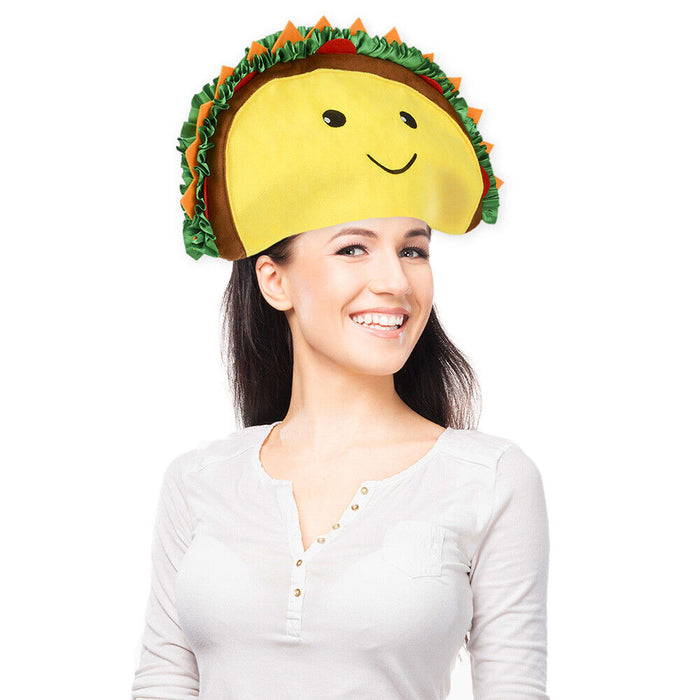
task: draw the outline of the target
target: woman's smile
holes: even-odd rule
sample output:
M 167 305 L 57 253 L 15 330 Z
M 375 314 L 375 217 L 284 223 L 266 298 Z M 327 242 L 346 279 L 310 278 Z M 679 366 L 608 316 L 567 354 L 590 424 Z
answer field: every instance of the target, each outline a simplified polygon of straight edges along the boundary
M 408 319 L 408 315 L 401 315 L 371 314 L 363 315 L 361 314 L 357 316 L 351 315 L 350 318 L 354 325 L 368 332 L 380 337 L 389 338 L 395 338 L 400 336 L 405 330 Z M 398 321 L 398 323 L 393 322 Z

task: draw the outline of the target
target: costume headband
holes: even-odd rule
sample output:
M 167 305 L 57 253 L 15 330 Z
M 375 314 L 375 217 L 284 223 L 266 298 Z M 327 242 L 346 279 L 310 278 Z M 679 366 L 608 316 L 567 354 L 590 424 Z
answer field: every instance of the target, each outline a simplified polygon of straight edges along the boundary
M 483 111 L 469 107 L 459 94 L 460 78 L 447 78 L 430 55 L 401 42 L 395 27 L 383 37 L 370 37 L 358 18 L 350 28 L 333 28 L 323 16 L 313 28 L 288 24 L 283 30 L 253 42 L 236 68 L 223 66 L 220 75 L 193 97 L 189 119 L 183 125 L 176 149 L 181 152 L 184 183 L 180 187 L 185 218 L 183 229 L 186 252 L 196 260 L 205 255 L 233 260 L 253 255 L 290 235 L 367 218 L 404 216 L 417 218 L 448 234 L 464 234 L 482 221 L 496 223 L 501 181 L 493 175 L 489 157 L 492 145 L 483 141 L 476 126 Z

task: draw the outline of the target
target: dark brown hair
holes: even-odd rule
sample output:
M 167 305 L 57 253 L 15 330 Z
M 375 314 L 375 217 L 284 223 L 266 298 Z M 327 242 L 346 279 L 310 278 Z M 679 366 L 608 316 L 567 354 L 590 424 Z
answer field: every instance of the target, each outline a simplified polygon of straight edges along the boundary
M 235 408 L 243 427 L 272 423 L 283 419 L 287 413 L 291 398 L 293 362 L 293 351 L 291 331 L 285 313 L 269 305 L 260 291 L 255 268 L 257 257 L 268 254 L 276 264 L 285 265 L 292 260 L 294 235 L 280 241 L 257 254 L 234 261 L 230 278 L 221 303 L 223 315 L 222 336 L 222 355 Z M 394 386 L 399 397 L 418 414 L 440 425 L 457 429 L 477 427 L 481 408 L 480 390 L 475 373 L 462 353 L 449 339 L 439 322 L 434 305 L 427 323 L 413 351 L 402 368 L 394 374 Z

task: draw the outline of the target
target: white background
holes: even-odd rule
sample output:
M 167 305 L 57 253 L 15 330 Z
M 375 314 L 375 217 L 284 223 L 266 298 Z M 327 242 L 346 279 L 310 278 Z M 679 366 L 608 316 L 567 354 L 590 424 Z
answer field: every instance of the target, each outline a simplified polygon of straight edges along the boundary
M 548 504 L 551 534 L 548 691 L 553 699 L 691 697 L 697 692 L 698 480 L 698 164 L 697 57 L 691 16 L 681 5 L 638 2 L 500 2 L 458 3 L 354 2 L 351 9 L 310 2 L 16 3 L 5 13 L 2 52 L 2 348 L 2 560 L 3 698 L 128 698 L 148 597 L 151 534 L 160 482 L 169 460 L 205 439 L 220 437 L 237 428 L 219 355 L 219 307 L 231 263 L 206 257 L 195 262 L 183 250 L 178 137 L 193 95 L 225 65 L 236 65 L 250 42 L 282 28 L 287 20 L 311 26 L 324 14 L 334 26 L 349 26 L 359 15 L 370 34 L 384 35 L 395 25 L 404 42 L 431 53 L 449 76 L 462 76 L 461 93 L 470 105 L 484 110 L 478 130 L 491 143 L 494 172 L 503 180 L 499 220 L 458 238 L 437 232 L 432 245 L 437 307 L 447 331 L 474 365 L 485 397 L 480 430 L 516 440 L 541 468 Z M 468 663 L 455 668 L 451 698 L 470 698 Z

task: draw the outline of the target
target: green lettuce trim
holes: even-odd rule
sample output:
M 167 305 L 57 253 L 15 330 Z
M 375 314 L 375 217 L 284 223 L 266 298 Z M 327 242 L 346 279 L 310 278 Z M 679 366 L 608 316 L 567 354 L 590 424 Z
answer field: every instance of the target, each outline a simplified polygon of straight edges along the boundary
M 392 61 L 405 67 L 417 74 L 432 78 L 442 87 L 444 96 L 456 111 L 466 129 L 480 164 L 489 176 L 490 187 L 482 202 L 482 222 L 496 224 L 499 198 L 490 159 L 475 123 L 467 114 L 468 105 L 438 65 L 423 56 L 419 49 L 395 42 L 389 43 L 386 38 L 370 35 L 362 31 L 351 34 L 349 28 L 324 27 L 323 29 L 314 29 L 308 39 L 294 43 L 289 41 L 272 54 L 271 50 L 282 29 L 258 41 L 269 50 L 257 55 L 250 62 L 246 58 L 250 48 L 246 48 L 243 58 L 220 87 L 218 99 L 214 99 L 219 74 L 193 97 L 188 120 L 184 122 L 176 148 L 181 154 L 183 181 L 179 188 L 183 196 L 193 179 L 185 154 L 186 150 L 196 138 L 196 124 L 200 105 L 213 100 L 208 117 L 204 119 L 199 131 L 201 142 L 196 155 L 195 171 L 199 174 L 195 189 L 195 214 L 192 220 L 185 212 L 183 234 L 186 252 L 197 261 L 204 254 L 220 258 L 212 227 L 205 215 L 203 192 L 204 178 L 211 174 L 206 161 L 207 152 L 214 146 L 213 140 L 216 129 L 217 116 L 222 109 L 228 109 L 227 101 L 233 96 L 235 86 L 252 71 L 262 72 L 274 64 L 291 61 L 313 55 L 321 45 L 332 39 L 341 38 L 350 40 L 360 54 Z M 298 31 L 305 36 L 312 27 L 297 26 Z

